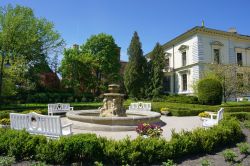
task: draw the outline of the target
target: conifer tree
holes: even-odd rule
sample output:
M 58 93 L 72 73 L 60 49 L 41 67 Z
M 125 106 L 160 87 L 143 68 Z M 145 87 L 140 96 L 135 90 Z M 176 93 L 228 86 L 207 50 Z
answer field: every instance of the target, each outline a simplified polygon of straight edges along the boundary
M 147 61 L 143 54 L 142 48 L 139 37 L 136 31 L 134 34 L 131 40 L 131 42 L 127 52 L 129 56 L 129 61 L 125 69 L 125 73 L 124 82 L 126 89 L 130 97 L 136 98 L 139 99 L 143 97 L 144 97 L 145 93 L 146 83 L 146 75 Z
M 150 79 L 148 87 L 150 91 L 151 89 L 151 94 L 149 91 L 149 95 L 150 95 L 154 98 L 159 96 L 161 94 L 163 87 L 163 79 L 164 75 L 162 70 L 163 70 L 165 63 L 165 55 L 163 47 L 158 43 L 157 42 L 153 50 L 150 54 L 149 57 L 150 59 L 151 69 L 149 74 L 151 75 L 149 77 Z

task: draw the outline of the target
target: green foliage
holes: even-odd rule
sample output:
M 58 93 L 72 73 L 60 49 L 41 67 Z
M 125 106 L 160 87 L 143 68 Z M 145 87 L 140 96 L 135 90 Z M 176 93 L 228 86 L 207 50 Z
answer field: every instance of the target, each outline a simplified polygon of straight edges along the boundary
M 200 103 L 198 101 L 198 97 L 194 96 L 180 95 L 168 95 L 170 96 L 165 96 L 164 99 L 165 101 L 175 103 L 183 103 L 192 104 L 196 104 Z
M 0 156 L 0 165 L 3 166 L 9 166 L 15 163 L 15 158 L 10 156 Z
M 0 111 L 0 121 L 2 119 L 6 119 L 4 118 L 8 119 L 10 118 L 9 115 L 10 111 Z
M 120 165 L 130 164 L 131 165 L 138 165 L 160 163 L 169 159 L 167 163 L 169 164 L 173 164 L 172 159 L 176 159 L 186 156 L 184 155 L 207 153 L 215 151 L 216 149 L 231 145 L 239 141 L 242 137 L 242 133 L 239 122 L 234 119 L 229 120 L 223 120 L 215 127 L 208 129 L 197 129 L 193 131 L 184 131 L 180 133 L 174 133 L 172 138 L 169 142 L 162 138 L 151 138 L 145 139 L 141 137 L 131 140 L 128 138 L 117 141 L 99 137 L 92 134 L 80 134 L 67 137 L 62 137 L 57 140 L 46 139 L 45 137 L 31 135 L 24 131 L 16 131 L 8 129 L 0 129 L 0 155 L 12 155 L 18 160 L 27 160 L 31 159 L 45 162 L 51 164 L 66 164 L 83 162 L 84 163 L 92 163 L 96 161 L 100 161 L 105 164 Z
M 239 149 L 241 154 L 243 154 L 248 155 L 250 152 L 250 144 L 245 142 L 241 142 L 243 143 L 238 143 L 237 146 Z
M 96 79 L 94 75 L 92 73 L 94 69 L 94 58 L 92 55 L 88 54 L 84 54 L 79 50 L 75 48 L 64 49 L 64 57 L 63 57 L 61 65 L 59 69 L 62 75 L 62 81 L 63 85 L 73 89 L 76 94 L 81 92 L 81 93 L 90 91 L 90 90 L 96 86 Z
M 153 50 L 150 54 L 149 56 L 150 60 L 149 64 L 150 62 L 149 68 L 150 66 L 149 73 L 149 77 L 147 94 L 146 94 L 147 96 L 155 98 L 160 97 L 161 94 L 163 89 L 163 79 L 164 75 L 162 69 L 164 68 L 165 64 L 165 53 L 163 47 L 158 43 L 157 42 Z
M 168 158 L 167 162 L 163 162 L 162 165 L 163 166 L 176 166 L 176 164 L 172 161 L 174 160 L 169 160 Z
M 50 70 L 49 69 L 47 61 L 49 59 L 48 54 L 52 55 L 56 52 L 60 52 L 64 43 L 60 36 L 58 32 L 54 30 L 54 25 L 50 22 L 43 18 L 39 18 L 35 16 L 31 8 L 19 6 L 19 5 L 13 7 L 9 4 L 8 6 L 0 8 L 0 50 L 6 53 L 2 60 L 9 60 L 11 64 L 10 70 L 5 69 L 4 85 L 4 89 L 9 89 L 12 91 L 4 92 L 6 95 L 15 94 L 17 90 L 19 93 L 30 90 L 35 88 L 34 83 L 37 85 L 39 84 L 38 73 Z M 19 84 L 18 88 L 15 87 Z
M 2 125 L 10 125 L 10 119 L 6 118 L 2 119 L 0 121 L 1 126 Z
M 107 35 L 107 34 L 102 33 L 100 34 L 91 36 L 89 39 L 87 39 L 86 43 L 81 46 L 82 50 L 84 54 L 89 54 L 93 57 L 96 62 L 96 67 L 95 71 L 97 75 L 97 79 L 101 79 L 101 75 L 102 75 L 110 82 L 116 80 L 117 75 L 119 71 L 120 67 L 119 58 L 120 60 L 120 49 L 115 42 L 113 37 L 111 35 Z
M 228 149 L 224 151 L 223 150 L 223 155 L 225 159 L 226 160 L 224 161 L 235 162 L 237 156 L 238 158 L 238 155 L 232 150 Z
M 222 87 L 220 82 L 214 79 L 203 79 L 199 81 L 198 86 L 198 96 L 199 102 L 201 102 L 203 104 L 214 105 L 221 104 L 222 100 Z
M 111 35 L 101 33 L 101 34 L 91 36 L 81 47 L 81 49 L 77 48 L 69 48 L 64 51 L 64 57 L 62 63 L 60 67 L 60 71 L 62 75 L 62 81 L 66 88 L 71 88 L 75 94 L 80 94 L 84 92 L 89 92 L 94 91 L 98 94 L 100 90 L 102 91 L 106 90 L 108 83 L 112 82 L 116 82 L 119 80 L 120 58 L 120 50 L 116 43 Z
M 36 93 L 32 95 L 28 95 L 27 101 L 28 103 L 32 102 L 37 103 L 47 103 L 64 102 L 87 102 L 94 101 L 94 95 L 90 93 L 84 93 L 77 95 L 72 94 L 74 93 Z
M 212 165 L 210 161 L 207 159 L 203 159 L 201 162 L 201 166 L 211 166 Z
M 47 109 L 36 109 L 32 110 L 27 110 L 20 112 L 23 114 L 27 114 L 33 112 L 40 114 L 47 115 L 48 113 Z
M 130 97 L 139 99 L 144 97 L 146 89 L 147 75 L 147 63 L 146 59 L 143 55 L 142 47 L 140 41 L 139 37 L 137 33 L 135 31 L 128 49 L 129 61 L 125 69 L 124 82 L 127 91 Z
M 245 120 L 243 123 L 244 127 L 248 128 L 249 130 L 250 128 L 250 120 Z
M 210 114 L 206 112 L 201 112 L 203 113 L 199 113 L 198 116 L 204 118 L 206 118 L 210 116 Z
M 104 166 L 102 163 L 102 162 L 95 161 L 94 164 L 96 166 Z
M 241 121 L 250 120 L 250 112 L 228 112 L 230 113 L 226 113 L 225 115 L 226 119 L 228 117 L 233 117 Z
M 19 160 L 28 159 L 34 159 L 35 155 L 36 154 L 37 154 L 36 148 L 37 150 L 37 145 L 41 145 L 42 147 L 42 144 L 46 143 L 46 137 L 42 136 L 32 136 L 28 133 L 24 131 L 20 131 L 1 129 L 0 132 L 0 155 L 7 155 L 14 156 L 19 162 Z
M 97 137 L 96 135 L 92 134 L 77 134 L 79 135 L 74 135 L 70 137 L 62 137 L 58 140 L 53 140 L 49 141 L 46 145 L 39 146 L 39 150 L 38 159 L 50 163 L 58 164 L 61 163 L 66 163 L 83 161 L 85 162 L 92 161 L 96 161 L 102 159 L 103 153 L 102 149 L 101 142 Z

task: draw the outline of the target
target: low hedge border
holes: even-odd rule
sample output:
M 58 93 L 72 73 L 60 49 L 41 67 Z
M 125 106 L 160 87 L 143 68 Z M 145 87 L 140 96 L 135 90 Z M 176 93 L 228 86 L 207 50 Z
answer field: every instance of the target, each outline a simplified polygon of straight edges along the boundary
M 169 142 L 164 139 L 137 137 L 134 141 L 127 138 L 119 141 L 111 140 L 106 138 L 98 137 L 93 134 L 79 134 L 68 137 L 62 137 L 57 140 L 48 140 L 43 136 L 34 136 L 24 131 L 18 131 L 7 129 L 0 129 L 0 155 L 9 155 L 14 157 L 18 160 L 33 160 L 44 161 L 51 164 L 65 164 L 78 162 L 87 163 L 92 163 L 96 161 L 101 161 L 110 165 L 114 165 L 129 164 L 133 165 L 150 164 L 158 164 L 168 160 L 169 159 L 177 159 L 185 156 L 186 155 L 194 155 L 202 153 L 209 153 L 225 146 L 234 144 L 241 140 L 243 137 L 239 122 L 235 119 L 231 119 L 227 120 L 222 120 L 220 124 L 210 129 L 204 129 L 200 128 L 196 129 L 191 132 L 184 131 L 180 133 L 173 132 L 172 138 Z

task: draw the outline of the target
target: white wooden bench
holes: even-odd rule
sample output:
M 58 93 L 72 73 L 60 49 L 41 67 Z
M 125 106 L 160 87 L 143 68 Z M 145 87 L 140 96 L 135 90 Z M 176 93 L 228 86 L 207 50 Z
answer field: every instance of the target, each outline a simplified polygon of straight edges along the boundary
M 241 102 L 245 100 L 244 99 L 243 97 L 238 97 L 236 98 L 237 102 Z
M 53 116 L 41 115 L 34 112 L 27 114 L 10 113 L 10 123 L 11 129 L 19 130 L 23 130 L 24 129 L 30 133 L 33 134 L 39 134 L 44 135 L 48 137 L 56 138 L 62 136 L 71 135 L 72 133 L 72 124 L 62 125 L 61 122 L 60 116 Z
M 70 107 L 70 104 L 66 103 L 56 103 L 54 104 L 48 104 L 48 115 L 52 115 L 53 117 L 53 114 L 59 113 L 63 113 L 73 110 L 73 107 Z
M 151 103 L 138 102 L 136 103 L 131 103 L 128 110 L 131 111 L 151 111 Z
M 211 117 L 207 118 L 202 118 L 203 122 L 202 126 L 206 128 L 211 127 L 218 124 L 220 120 L 224 119 L 223 118 L 224 108 L 220 108 L 220 110 L 216 113 L 218 114 L 212 113 L 210 111 L 209 116 Z

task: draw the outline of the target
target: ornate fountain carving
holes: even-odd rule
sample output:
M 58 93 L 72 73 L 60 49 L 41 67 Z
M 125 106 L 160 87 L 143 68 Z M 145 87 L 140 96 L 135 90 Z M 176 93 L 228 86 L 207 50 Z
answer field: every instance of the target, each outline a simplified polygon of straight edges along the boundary
M 119 91 L 119 85 L 115 84 L 111 84 L 110 86 L 109 84 L 109 89 L 110 93 L 105 93 L 104 95 L 103 106 L 99 108 L 100 112 L 100 116 L 105 117 L 120 116 L 118 117 L 126 116 L 126 111 L 123 107 L 123 100 L 124 94 L 120 94 Z

